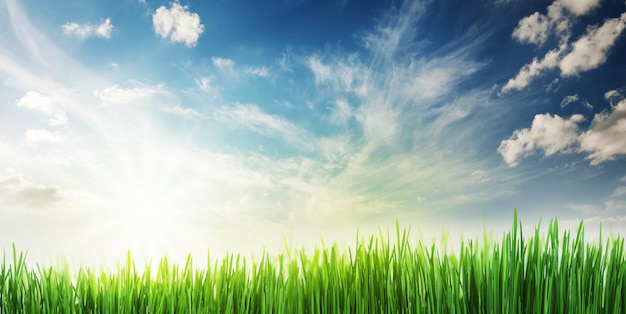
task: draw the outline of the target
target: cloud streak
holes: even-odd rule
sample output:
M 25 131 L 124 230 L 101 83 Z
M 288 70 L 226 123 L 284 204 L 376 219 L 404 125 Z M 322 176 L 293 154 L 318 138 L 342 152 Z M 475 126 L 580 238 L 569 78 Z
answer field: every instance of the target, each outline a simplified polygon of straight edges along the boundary
M 230 107 L 223 106 L 215 110 L 212 115 L 213 119 L 227 126 L 248 129 L 265 136 L 273 137 L 285 140 L 286 142 L 306 151 L 312 149 L 311 140 L 304 129 L 276 115 L 265 113 L 258 105 L 237 103 Z

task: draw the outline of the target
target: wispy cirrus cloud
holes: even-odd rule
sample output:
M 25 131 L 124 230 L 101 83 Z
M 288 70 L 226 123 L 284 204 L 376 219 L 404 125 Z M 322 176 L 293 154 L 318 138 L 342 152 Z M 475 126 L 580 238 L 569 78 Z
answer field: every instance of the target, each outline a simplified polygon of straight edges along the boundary
M 569 95 L 564 97 L 560 104 L 561 108 L 563 108 L 570 104 L 574 102 L 579 101 L 580 98 L 579 98 L 578 94 L 573 94 L 575 95 Z
M 243 70 L 244 72 L 245 73 L 249 75 L 263 77 L 268 77 L 270 73 L 270 69 L 264 66 L 260 67 L 247 67 Z
M 478 187 L 498 180 L 497 171 L 490 170 L 473 154 L 450 154 L 452 148 L 477 136 L 477 132 L 488 124 L 481 109 L 488 106 L 491 86 L 482 86 L 476 90 L 458 91 L 457 87 L 469 81 L 486 63 L 474 60 L 472 44 L 476 42 L 475 34 L 470 34 L 452 43 L 442 52 L 417 53 L 404 47 L 418 35 L 414 30 L 424 7 L 423 3 L 406 2 L 383 17 L 371 32 L 359 34 L 360 41 L 366 49 L 338 52 L 332 49 L 293 58 L 302 62 L 289 62 L 285 55 L 280 59 L 290 71 L 285 71 L 279 62 L 280 73 L 299 73 L 304 65 L 313 85 L 302 92 L 305 102 L 314 104 L 279 113 L 270 111 L 266 106 L 235 101 L 228 105 L 211 105 L 205 112 L 209 121 L 215 122 L 229 130 L 252 132 L 254 136 L 246 135 L 246 139 L 255 143 L 253 147 L 239 148 L 240 153 L 229 155 L 257 177 L 263 177 L 266 185 L 253 187 L 246 191 L 231 190 L 228 195 L 246 195 L 231 198 L 228 206 L 235 217 L 273 221 L 285 220 L 296 223 L 322 223 L 329 220 L 342 221 L 357 221 L 377 216 L 392 216 L 414 210 L 445 210 L 462 203 L 479 202 L 502 194 L 494 189 L 490 195 L 481 192 Z M 218 75 L 243 77 L 247 68 L 228 58 L 213 57 L 210 62 Z M 217 78 L 196 80 L 199 89 L 215 90 Z M 270 152 L 288 147 L 287 156 L 276 155 Z M 299 119 L 297 110 L 309 116 L 306 120 Z M 227 132 L 222 132 L 225 141 L 232 142 Z M 265 139 L 271 139 L 271 145 L 265 145 Z
M 330 109 L 331 113 L 330 119 L 333 123 L 341 125 L 345 125 L 349 119 L 353 116 L 353 110 L 350 104 L 344 99 L 337 99 L 334 104 Z
M 237 74 L 236 70 L 235 69 L 235 64 L 234 60 L 226 58 L 213 57 L 212 60 L 213 66 L 220 72 L 225 75 L 230 76 L 236 76 Z
M 229 78 L 237 78 L 241 75 L 246 76 L 255 76 L 265 78 L 269 77 L 270 73 L 270 68 L 263 66 L 248 66 L 242 67 L 238 66 L 234 60 L 228 58 L 214 57 L 211 59 L 214 68 L 220 73 L 225 76 Z
M 481 196 L 469 186 L 490 182 L 486 179 L 476 179 L 480 166 L 468 156 L 464 157 L 465 167 L 453 156 L 442 157 L 448 146 L 466 136 L 476 136 L 469 124 L 479 129 L 485 122 L 478 119 L 478 108 L 488 105 L 489 87 L 464 92 L 460 95 L 451 95 L 452 91 L 475 75 L 486 64 L 473 60 L 471 42 L 483 40 L 470 34 L 451 44 L 449 49 L 432 53 L 418 53 L 408 49 L 416 39 L 415 26 L 423 13 L 425 3 L 417 1 L 404 3 L 388 12 L 371 31 L 362 35 L 361 40 L 367 49 L 365 53 L 314 53 L 304 58 L 316 87 L 317 102 L 332 103 L 327 112 L 328 121 L 336 127 L 347 128 L 343 131 L 354 136 L 350 141 L 352 149 L 348 156 L 349 164 L 330 177 L 330 185 L 339 184 L 344 187 L 344 193 L 354 195 L 355 207 L 364 206 L 365 199 L 372 201 L 377 197 L 383 212 L 390 213 L 403 208 L 415 208 L 416 193 L 420 196 L 421 208 L 451 208 L 456 202 L 478 200 Z M 443 193 L 456 196 L 443 199 Z M 451 141 L 449 134 L 458 134 Z M 363 181 L 378 183 L 370 185 Z M 394 195 L 388 198 L 381 195 Z
M 258 106 L 253 104 L 246 104 L 236 103 L 232 106 L 223 106 L 213 111 L 212 118 L 217 121 L 231 127 L 248 129 L 263 135 L 282 139 L 288 143 L 305 150 L 312 150 L 311 141 L 306 130 L 287 120 L 276 115 L 268 114 Z

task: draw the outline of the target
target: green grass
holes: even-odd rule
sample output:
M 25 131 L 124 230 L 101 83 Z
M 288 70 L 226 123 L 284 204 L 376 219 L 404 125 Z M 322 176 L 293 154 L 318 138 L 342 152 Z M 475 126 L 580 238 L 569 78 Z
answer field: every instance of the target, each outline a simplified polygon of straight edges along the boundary
M 623 238 L 618 237 L 591 243 L 585 242 L 582 221 L 574 236 L 568 232 L 559 233 L 557 220 L 551 221 L 546 235 L 542 235 L 537 226 L 533 235 L 525 239 L 516 213 L 512 229 L 498 242 L 487 240 L 480 245 L 477 240 L 462 241 L 459 255 L 440 253 L 435 246 L 409 242 L 409 232 L 396 226 L 395 244 L 383 235 L 360 241 L 354 247 L 340 251 L 336 245 L 308 253 L 304 249 L 273 256 L 265 254 L 256 263 L 238 255 L 231 255 L 200 268 L 193 268 L 191 257 L 184 265 L 172 265 L 163 257 L 155 270 L 149 266 L 137 270 L 129 253 L 126 263 L 113 273 L 85 268 L 72 275 L 67 267 L 27 269 L 24 255 L 13 249 L 11 258 L 4 257 L 0 266 L 0 313 L 622 313 L 626 312 L 626 263 Z

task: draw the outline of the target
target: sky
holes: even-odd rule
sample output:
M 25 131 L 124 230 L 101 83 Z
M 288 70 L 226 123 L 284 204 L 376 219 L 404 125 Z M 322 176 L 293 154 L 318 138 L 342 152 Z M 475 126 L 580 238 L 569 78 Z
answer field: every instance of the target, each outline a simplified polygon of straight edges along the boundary
M 527 228 L 556 217 L 563 226 L 576 226 L 581 218 L 589 228 L 600 223 L 616 232 L 626 233 L 626 5 L 623 0 L 452 0 L 430 1 L 279 0 L 263 1 L 223 0 L 206 1 L 98 0 L 0 0 L 0 248 L 15 246 L 37 261 L 60 256 L 82 263 L 111 262 L 128 251 L 140 258 L 214 254 L 279 249 L 286 243 L 295 247 L 337 241 L 354 241 L 357 230 L 363 234 L 399 224 L 433 237 L 444 227 L 455 233 L 510 229 L 515 208 Z

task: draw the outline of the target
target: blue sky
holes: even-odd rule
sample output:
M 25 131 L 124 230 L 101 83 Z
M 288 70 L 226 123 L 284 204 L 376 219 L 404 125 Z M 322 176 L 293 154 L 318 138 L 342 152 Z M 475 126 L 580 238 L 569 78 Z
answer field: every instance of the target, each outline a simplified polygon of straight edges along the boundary
M 487 1 L 236 1 L 68 1 L 0 0 L 0 246 L 7 247 L 14 243 L 37 256 L 63 255 L 78 259 L 122 256 L 128 247 L 139 256 L 215 251 L 247 251 L 281 244 L 284 236 L 295 245 L 317 243 L 320 235 L 329 241 L 353 239 L 357 226 L 367 231 L 399 222 L 435 232 L 442 226 L 470 234 L 483 226 L 509 228 L 514 207 L 528 226 L 556 216 L 567 226 L 583 219 L 588 223 L 610 225 L 616 231 L 626 230 L 626 38 L 626 4 L 623 0 Z

